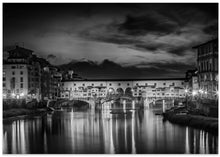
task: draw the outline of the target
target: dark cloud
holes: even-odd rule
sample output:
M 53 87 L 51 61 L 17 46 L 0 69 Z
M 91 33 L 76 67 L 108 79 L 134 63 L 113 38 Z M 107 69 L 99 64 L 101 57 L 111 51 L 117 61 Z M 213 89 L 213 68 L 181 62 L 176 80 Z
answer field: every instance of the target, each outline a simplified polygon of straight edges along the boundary
M 77 73 L 84 78 L 91 79 L 103 78 L 118 79 L 124 79 L 131 78 L 129 79 L 140 78 L 153 78 L 168 77 L 166 78 L 173 77 L 183 77 L 185 76 L 185 72 L 186 70 L 195 68 L 194 65 L 189 65 L 181 63 L 150 63 L 141 63 L 134 66 L 122 66 L 110 60 L 107 59 L 105 60 L 99 64 L 92 61 L 88 61 L 84 62 L 81 61 L 77 62 L 75 61 L 68 64 L 61 65 L 60 68 L 63 70 L 73 70 Z
M 192 58 L 196 55 L 190 47 L 207 41 L 214 36 L 218 36 L 218 3 L 132 3 L 102 4 L 92 3 L 94 4 L 78 3 L 57 3 L 53 4 L 41 3 L 3 3 L 3 29 L 4 51 L 7 45 L 17 42 L 25 42 L 25 46 L 48 59 L 51 63 L 58 64 L 66 63 L 72 59 L 87 58 L 85 59 L 96 58 L 99 63 L 106 58 L 109 59 L 104 61 L 100 65 L 96 63 L 92 66 L 85 64 L 83 66 L 77 64 L 74 68 L 86 76 L 93 76 L 96 72 L 98 77 L 110 76 L 131 77 L 136 76 L 140 77 L 151 76 L 181 75 L 185 69 L 191 68 L 193 62 L 188 58 Z M 111 62 L 113 57 L 120 65 Z M 121 65 L 134 65 L 129 67 L 119 66 Z M 144 60 L 148 62 L 145 63 L 139 63 Z M 180 64 L 175 62 L 180 60 Z
M 203 30 L 206 34 L 210 34 L 216 37 L 218 36 L 218 22 L 216 22 L 212 24 L 205 27 Z
M 174 23 L 173 22 L 155 17 L 152 15 L 148 14 L 143 16 L 136 16 L 128 15 L 125 20 L 119 27 L 119 31 L 120 31 L 129 35 L 136 35 L 140 36 L 145 35 L 148 33 L 156 33 L 162 35 L 170 33 L 176 30 L 177 29 L 177 25 Z
M 47 57 L 47 59 L 56 59 L 56 56 L 52 54 L 49 54 Z

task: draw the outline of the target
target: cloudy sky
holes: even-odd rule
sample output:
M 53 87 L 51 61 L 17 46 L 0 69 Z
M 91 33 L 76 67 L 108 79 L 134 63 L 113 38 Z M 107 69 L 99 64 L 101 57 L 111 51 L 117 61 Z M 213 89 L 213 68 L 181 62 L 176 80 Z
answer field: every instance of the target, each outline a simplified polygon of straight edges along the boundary
M 16 43 L 20 43 L 24 42 L 25 47 L 33 50 L 37 55 L 48 59 L 51 63 L 56 65 L 65 64 L 73 61 L 85 59 L 93 61 L 100 65 L 106 59 L 115 63 L 125 68 L 132 67 L 144 71 L 149 71 L 156 70 L 159 78 L 161 72 L 166 71 L 167 76 L 178 77 L 184 76 L 185 71 L 195 67 L 196 54 L 191 47 L 207 41 L 217 36 L 218 24 L 218 3 L 206 4 L 193 3 L 177 4 L 152 4 L 148 3 L 142 4 L 125 4 L 66 4 L 25 4 L 3 4 L 3 33 L 4 49 L 6 50 Z

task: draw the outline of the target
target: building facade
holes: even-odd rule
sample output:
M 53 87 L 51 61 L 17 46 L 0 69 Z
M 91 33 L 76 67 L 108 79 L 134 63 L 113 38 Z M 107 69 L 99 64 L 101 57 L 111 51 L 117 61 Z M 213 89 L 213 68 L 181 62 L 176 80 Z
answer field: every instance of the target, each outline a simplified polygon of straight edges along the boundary
M 67 81 L 69 80 L 62 81 L 62 85 L 61 98 L 69 99 L 82 98 L 101 97 L 105 98 L 109 94 L 116 94 L 131 95 L 134 97 L 179 97 L 184 98 L 185 95 L 184 90 L 184 79 L 165 79 L 161 80 L 77 80 L 71 81 L 73 80 Z
M 7 52 L 9 52 L 9 57 L 4 61 L 3 66 L 3 99 L 23 99 L 30 100 L 35 99 L 39 101 L 46 99 L 55 99 L 60 98 L 60 87 L 61 87 L 60 83 L 62 78 L 62 74 L 58 72 L 58 68 L 51 66 L 49 62 L 42 58 L 40 58 L 33 54 L 34 51 L 17 46 L 16 48 Z
M 35 55 L 33 55 L 33 51 L 20 47 L 16 46 L 16 48 L 12 50 L 8 51 L 9 52 L 9 56 L 3 63 L 3 98 L 14 98 L 19 99 L 26 98 L 24 99 L 30 98 L 41 99 L 41 95 L 40 78 L 41 77 L 40 72 L 40 65 L 39 63 L 35 61 Z
M 196 69 L 194 70 L 188 70 L 186 73 L 186 78 L 185 89 L 187 89 L 188 94 L 193 95 L 198 95 L 200 90 L 199 90 L 198 75 L 198 70 Z
M 210 99 L 215 99 L 217 98 L 218 86 L 218 39 L 214 39 L 200 45 L 193 47 L 197 52 L 197 57 L 198 77 L 198 81 L 200 90 L 204 91 L 205 94 L 202 94 L 202 98 L 203 97 Z

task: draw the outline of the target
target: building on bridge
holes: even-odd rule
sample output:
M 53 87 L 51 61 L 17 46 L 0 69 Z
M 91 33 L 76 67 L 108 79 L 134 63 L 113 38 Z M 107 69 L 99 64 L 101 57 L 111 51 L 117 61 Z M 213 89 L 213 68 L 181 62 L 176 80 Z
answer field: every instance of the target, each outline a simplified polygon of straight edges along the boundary
M 183 77 L 178 79 L 150 79 L 128 80 L 73 80 L 66 80 L 62 81 L 62 85 L 61 98 L 71 99 L 82 98 L 103 97 L 103 98 L 110 94 L 114 94 L 129 95 L 135 97 L 156 97 L 154 98 L 161 97 L 172 97 L 183 98 L 185 97 L 184 88 L 184 81 Z

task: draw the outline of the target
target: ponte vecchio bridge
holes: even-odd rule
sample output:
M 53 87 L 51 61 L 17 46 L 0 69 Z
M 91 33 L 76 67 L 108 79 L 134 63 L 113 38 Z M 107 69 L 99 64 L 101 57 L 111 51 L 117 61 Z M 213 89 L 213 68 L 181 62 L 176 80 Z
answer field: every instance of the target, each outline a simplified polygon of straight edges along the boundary
M 103 102 L 111 101 L 119 98 L 122 102 L 131 100 L 133 105 L 135 101 L 139 100 L 143 101 L 145 106 L 152 102 L 159 100 L 178 99 L 185 98 L 184 83 L 184 79 L 181 78 L 170 79 L 148 79 L 126 80 L 86 80 L 66 80 L 62 81 L 62 87 L 61 98 L 72 100 L 80 100 L 85 101 L 89 103 L 94 103 L 94 100 L 100 100 L 99 103 L 109 106 Z

